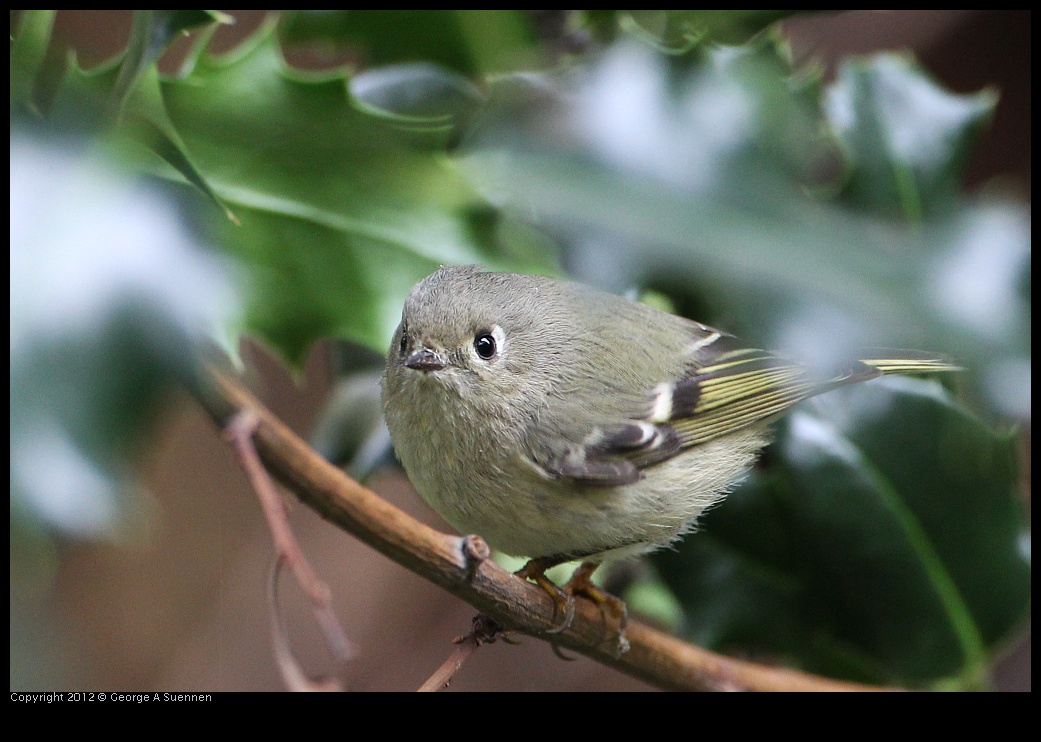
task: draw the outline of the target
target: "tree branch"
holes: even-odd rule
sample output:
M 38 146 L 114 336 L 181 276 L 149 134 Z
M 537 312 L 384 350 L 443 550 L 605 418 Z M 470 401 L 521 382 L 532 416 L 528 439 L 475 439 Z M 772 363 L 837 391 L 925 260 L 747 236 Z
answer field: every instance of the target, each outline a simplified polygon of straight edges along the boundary
M 559 622 L 553 600 L 542 588 L 519 578 L 486 558 L 488 549 L 479 538 L 453 536 L 436 531 L 399 510 L 322 458 L 262 405 L 234 378 L 214 369 L 207 387 L 199 395 L 204 407 L 222 428 L 241 411 L 249 411 L 256 419 L 253 441 L 266 468 L 309 507 L 393 560 L 461 598 L 503 628 L 535 636 L 583 654 L 609 666 L 663 688 L 679 690 L 828 691 L 856 691 L 888 689 L 827 679 L 784 668 L 766 666 L 709 652 L 633 619 L 626 630 L 631 649 L 616 657 L 610 642 L 604 642 L 603 616 L 593 601 L 577 600 L 575 619 L 566 631 L 547 634 Z

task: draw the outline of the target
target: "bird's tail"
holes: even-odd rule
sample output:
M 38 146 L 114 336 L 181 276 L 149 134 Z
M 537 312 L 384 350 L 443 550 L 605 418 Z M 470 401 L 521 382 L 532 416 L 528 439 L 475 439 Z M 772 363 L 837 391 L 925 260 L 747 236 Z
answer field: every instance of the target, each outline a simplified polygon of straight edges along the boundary
M 964 369 L 941 355 L 910 350 L 880 349 L 873 349 L 860 357 L 860 361 L 879 370 L 884 374 L 912 374 L 959 371 Z

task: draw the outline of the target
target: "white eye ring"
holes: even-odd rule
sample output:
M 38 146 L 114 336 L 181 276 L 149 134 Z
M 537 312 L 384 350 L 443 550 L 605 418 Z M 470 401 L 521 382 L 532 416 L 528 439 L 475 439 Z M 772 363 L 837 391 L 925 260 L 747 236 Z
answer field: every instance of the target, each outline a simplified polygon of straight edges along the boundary
M 479 359 L 486 362 L 494 360 L 502 355 L 505 347 L 505 334 L 499 326 L 495 326 L 486 330 L 481 330 L 476 333 L 473 343 L 474 350 Z

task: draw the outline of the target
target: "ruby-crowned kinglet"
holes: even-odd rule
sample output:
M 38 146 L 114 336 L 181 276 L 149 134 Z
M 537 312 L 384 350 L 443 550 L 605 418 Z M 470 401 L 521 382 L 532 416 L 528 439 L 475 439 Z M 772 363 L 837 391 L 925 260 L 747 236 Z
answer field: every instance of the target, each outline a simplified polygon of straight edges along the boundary
M 586 560 L 578 589 L 588 589 L 588 576 L 601 560 L 653 551 L 692 529 L 699 514 L 723 498 L 744 476 L 769 438 L 767 423 L 799 401 L 834 388 L 887 374 L 943 371 L 955 368 L 939 357 L 911 352 L 873 355 L 851 363 L 841 373 L 824 377 L 778 354 L 740 347 L 731 336 L 706 326 L 614 295 L 548 277 L 486 272 L 478 266 L 439 269 L 411 289 L 390 348 L 382 386 L 383 410 L 397 455 L 422 498 L 460 532 L 479 534 L 495 549 L 534 560 L 520 573 L 553 592 L 543 570 L 563 561 Z

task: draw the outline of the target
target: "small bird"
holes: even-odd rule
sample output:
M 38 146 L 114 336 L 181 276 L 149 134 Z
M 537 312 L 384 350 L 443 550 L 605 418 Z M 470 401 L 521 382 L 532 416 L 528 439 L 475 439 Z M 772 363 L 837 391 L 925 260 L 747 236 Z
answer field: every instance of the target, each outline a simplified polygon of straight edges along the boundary
M 880 376 L 957 370 L 942 357 L 913 351 L 866 354 L 836 373 L 822 374 L 776 353 L 742 347 L 732 336 L 702 324 L 579 284 L 547 277 L 485 271 L 481 266 L 443 267 L 412 288 L 390 347 L 382 383 L 382 405 L 395 450 L 417 491 L 433 509 L 462 533 L 476 533 L 501 552 L 531 559 L 518 573 L 542 586 L 566 613 L 559 631 L 569 626 L 574 609 L 572 595 L 585 595 L 620 615 L 619 651 L 624 651 L 625 604 L 591 584 L 590 577 L 601 562 L 656 550 L 694 528 L 699 514 L 718 502 L 742 480 L 769 439 L 769 423 L 802 399 Z M 583 562 L 562 591 L 544 574 L 548 568 L 575 559 Z

